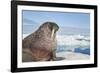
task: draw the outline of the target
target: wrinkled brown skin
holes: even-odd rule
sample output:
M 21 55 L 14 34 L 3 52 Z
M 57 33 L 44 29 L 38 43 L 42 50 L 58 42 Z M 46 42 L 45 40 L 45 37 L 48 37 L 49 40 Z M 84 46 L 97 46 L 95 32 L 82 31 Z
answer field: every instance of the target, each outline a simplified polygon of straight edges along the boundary
M 36 31 L 25 38 L 23 39 L 22 44 L 23 51 L 22 54 L 22 60 L 23 62 L 38 61 L 47 61 L 54 60 L 56 57 L 56 52 L 55 52 L 57 47 L 56 36 L 56 32 L 57 32 L 59 28 L 57 24 L 52 22 L 46 22 L 40 26 L 38 30 L 36 30 Z M 52 31 L 53 29 L 55 33 L 54 34 L 52 38 L 51 37 Z

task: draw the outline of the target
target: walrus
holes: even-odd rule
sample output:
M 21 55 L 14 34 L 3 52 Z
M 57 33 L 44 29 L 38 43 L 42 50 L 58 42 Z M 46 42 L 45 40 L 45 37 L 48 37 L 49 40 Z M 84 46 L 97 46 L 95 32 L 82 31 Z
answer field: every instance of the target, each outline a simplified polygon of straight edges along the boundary
M 22 55 L 22 62 L 38 61 L 50 61 L 55 59 L 56 57 L 56 50 L 57 46 L 56 33 L 58 31 L 59 27 L 56 23 L 52 22 L 46 22 L 44 23 L 34 32 L 22 40 L 22 52 L 23 50 Z

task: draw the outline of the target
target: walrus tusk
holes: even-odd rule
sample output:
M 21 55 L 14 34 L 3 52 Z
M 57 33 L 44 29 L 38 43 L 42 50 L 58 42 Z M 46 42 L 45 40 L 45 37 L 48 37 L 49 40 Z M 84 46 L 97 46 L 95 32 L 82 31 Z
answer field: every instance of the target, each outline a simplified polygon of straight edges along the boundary
M 51 34 L 51 38 L 55 37 L 54 36 L 54 31 L 56 30 L 53 29 Z

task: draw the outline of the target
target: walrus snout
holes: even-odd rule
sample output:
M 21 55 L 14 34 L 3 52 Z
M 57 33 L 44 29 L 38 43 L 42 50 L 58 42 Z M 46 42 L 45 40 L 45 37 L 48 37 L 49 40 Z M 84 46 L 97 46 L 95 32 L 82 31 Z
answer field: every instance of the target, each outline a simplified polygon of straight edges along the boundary
M 51 30 L 55 30 L 55 32 L 58 31 L 59 27 L 56 23 L 52 22 L 48 22 L 51 26 Z

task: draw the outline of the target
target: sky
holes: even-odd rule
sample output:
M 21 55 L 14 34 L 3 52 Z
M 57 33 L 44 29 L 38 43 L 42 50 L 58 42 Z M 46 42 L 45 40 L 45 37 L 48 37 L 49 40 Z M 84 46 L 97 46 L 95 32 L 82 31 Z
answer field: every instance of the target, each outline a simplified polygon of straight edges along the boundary
M 23 10 L 22 14 L 23 18 L 23 32 L 26 31 L 32 31 L 32 29 L 36 29 L 37 28 L 42 24 L 47 21 L 49 21 L 57 23 L 61 30 L 60 34 L 61 33 L 64 31 L 69 31 L 74 32 L 74 30 L 71 30 L 75 28 L 75 32 L 80 32 L 78 31 L 82 30 L 82 32 L 79 33 L 82 33 L 83 32 L 84 29 L 85 33 L 88 32 L 89 32 L 90 26 L 90 14 L 88 13 L 82 13 L 68 12 L 52 12 L 48 11 L 50 12 L 44 11 L 35 11 Z

